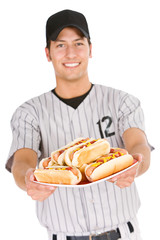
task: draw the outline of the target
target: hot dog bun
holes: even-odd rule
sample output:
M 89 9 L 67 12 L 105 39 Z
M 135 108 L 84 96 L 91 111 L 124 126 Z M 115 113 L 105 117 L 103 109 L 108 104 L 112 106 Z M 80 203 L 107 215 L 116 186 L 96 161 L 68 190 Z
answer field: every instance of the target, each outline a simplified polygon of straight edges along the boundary
M 85 168 L 89 165 L 87 164 L 83 164 L 82 166 L 78 168 L 80 171 L 82 175 L 81 183 L 82 182 L 88 182 L 88 180 L 85 174 Z
M 65 151 L 65 155 L 64 157 L 66 165 L 78 167 L 80 167 L 84 164 L 86 164 L 90 163 L 94 161 L 99 157 L 105 154 L 109 153 L 110 149 L 110 145 L 108 141 L 105 139 L 100 139 L 94 140 L 96 139 L 91 139 L 85 143 L 78 146 L 72 147 Z M 71 160 L 71 156 L 73 157 Z M 87 148 L 86 146 L 87 144 Z
M 81 172 L 76 168 L 72 168 L 61 166 L 57 166 L 50 169 L 36 169 L 34 172 L 34 176 L 35 176 L 37 181 L 40 182 L 54 184 L 64 184 L 73 185 L 77 184 L 81 181 L 82 177 Z
M 46 157 L 48 158 L 43 158 L 39 163 L 39 169 L 45 169 L 46 167 L 50 167 L 55 165 L 56 163 L 51 160 L 51 157 Z
M 74 146 L 77 145 L 81 144 L 86 142 L 89 138 L 78 138 L 68 144 L 55 151 L 54 150 L 51 154 L 51 162 L 61 165 L 65 165 L 64 158 L 65 151 L 69 148 Z
M 124 169 L 132 165 L 134 160 L 133 161 L 133 157 L 129 154 L 128 154 L 115 158 L 107 162 L 102 164 L 94 169 L 91 175 L 89 176 L 88 177 L 87 171 L 91 165 L 96 164 L 96 163 L 89 164 L 85 169 L 85 173 L 87 178 L 90 182 L 96 181 L 103 178 L 107 177 Z

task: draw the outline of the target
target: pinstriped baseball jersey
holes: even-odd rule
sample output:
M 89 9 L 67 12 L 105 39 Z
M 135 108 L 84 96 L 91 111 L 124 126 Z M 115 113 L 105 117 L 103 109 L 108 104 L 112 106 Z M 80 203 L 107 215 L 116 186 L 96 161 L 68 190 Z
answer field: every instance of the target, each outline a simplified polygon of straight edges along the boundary
M 99 138 L 107 138 L 112 147 L 124 147 L 122 136 L 125 130 L 132 127 L 138 128 L 144 131 L 144 119 L 142 110 L 138 99 L 122 91 L 95 84 L 89 93 L 80 105 L 75 109 L 67 105 L 50 91 L 40 96 L 34 98 L 26 102 L 17 109 L 13 116 L 11 123 L 13 134 L 13 140 L 6 166 L 9 171 L 10 169 L 14 152 L 18 149 L 23 148 L 30 148 L 38 153 L 39 160 L 50 155 L 52 151 L 61 147 L 76 138 L 81 136 Z M 58 234 L 77 235 L 85 235 L 96 232 L 109 230 L 121 223 L 125 222 L 135 216 L 140 205 L 140 202 L 135 183 L 127 188 L 121 189 L 111 183 L 106 181 L 104 182 L 83 188 L 67 188 L 63 187 L 57 188 L 55 192 L 49 198 L 42 202 L 37 202 L 37 215 L 40 223 L 46 227 L 50 233 Z

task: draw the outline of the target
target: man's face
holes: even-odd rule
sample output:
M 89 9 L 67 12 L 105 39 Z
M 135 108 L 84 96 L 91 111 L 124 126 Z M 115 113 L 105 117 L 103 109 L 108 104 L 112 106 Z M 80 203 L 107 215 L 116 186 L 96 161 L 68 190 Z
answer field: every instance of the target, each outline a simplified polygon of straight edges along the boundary
M 89 57 L 91 57 L 91 45 L 89 45 L 87 38 L 83 37 L 79 30 L 75 28 L 64 28 L 60 33 L 57 38 L 56 41 L 51 41 L 50 46 L 50 50 L 46 48 L 46 54 L 49 62 L 51 60 L 55 71 L 56 79 L 59 80 L 72 81 L 76 81 L 85 77 L 89 75 L 88 74 L 87 70 Z

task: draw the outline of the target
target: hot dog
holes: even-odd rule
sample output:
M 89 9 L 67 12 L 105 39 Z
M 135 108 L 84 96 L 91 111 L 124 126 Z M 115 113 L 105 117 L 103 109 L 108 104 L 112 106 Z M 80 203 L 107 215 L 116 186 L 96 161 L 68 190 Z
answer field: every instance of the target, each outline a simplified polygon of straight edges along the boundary
M 60 164 L 58 165 L 63 165 L 65 164 L 64 159 L 64 154 L 66 150 L 77 145 L 79 145 L 83 143 L 84 143 L 90 139 L 88 138 L 78 138 L 76 139 L 70 143 L 65 146 L 64 146 L 61 148 L 51 153 L 51 162 L 56 163 Z
M 86 164 L 90 163 L 94 161 L 99 157 L 110 152 L 110 145 L 106 139 L 91 139 L 86 142 L 86 143 L 70 148 L 69 149 L 65 151 L 64 158 L 66 165 L 71 166 L 80 167 L 84 164 Z
M 39 163 L 39 169 L 44 169 L 48 167 L 49 166 L 55 165 L 55 163 L 53 162 L 51 162 L 51 157 L 49 157 L 42 159 Z
M 81 183 L 82 182 L 88 182 L 88 180 L 85 174 L 85 168 L 89 165 L 87 164 L 83 164 L 82 166 L 78 168 L 80 171 L 82 175 Z
M 110 151 L 110 153 L 103 156 L 99 158 L 93 163 L 89 164 L 85 169 L 85 174 L 87 178 L 90 182 L 96 181 L 103 178 L 107 177 L 124 169 L 132 165 L 134 161 L 133 157 L 124 149 L 116 148 L 111 148 Z
M 36 179 L 38 182 L 54 184 L 64 184 L 73 185 L 77 184 L 81 181 L 82 177 L 81 173 L 78 169 L 74 167 L 62 166 L 53 166 L 50 168 L 41 169 L 37 169 L 34 171 L 34 175 Z

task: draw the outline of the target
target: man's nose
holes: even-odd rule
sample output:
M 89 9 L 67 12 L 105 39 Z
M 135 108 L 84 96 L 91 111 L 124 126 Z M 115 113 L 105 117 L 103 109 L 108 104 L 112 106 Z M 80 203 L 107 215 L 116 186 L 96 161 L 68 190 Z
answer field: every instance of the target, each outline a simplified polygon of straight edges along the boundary
M 66 50 L 66 57 L 70 58 L 74 58 L 76 55 L 76 51 L 74 46 L 68 46 Z

